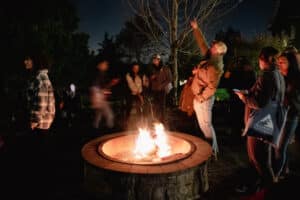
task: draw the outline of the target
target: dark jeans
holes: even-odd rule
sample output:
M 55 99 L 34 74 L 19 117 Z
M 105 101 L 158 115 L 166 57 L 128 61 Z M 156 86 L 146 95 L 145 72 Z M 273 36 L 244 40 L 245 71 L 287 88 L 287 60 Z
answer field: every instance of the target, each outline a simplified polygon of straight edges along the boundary
M 292 116 L 288 116 L 288 118 L 285 127 L 285 131 L 281 141 L 281 145 L 279 149 L 276 150 L 274 165 L 274 171 L 276 176 L 280 176 L 281 172 L 287 167 L 288 157 L 287 150 L 291 140 L 294 137 L 296 129 L 298 124 L 299 119 L 300 118 L 296 115 Z
M 136 111 L 138 116 L 141 116 L 142 112 L 142 103 L 140 99 L 137 95 L 130 95 L 127 97 L 126 110 L 126 120 L 127 118 L 127 121 L 130 116 L 131 110 L 134 108 Z
M 165 119 L 166 105 L 166 95 L 165 91 L 152 91 L 152 98 L 153 98 L 152 102 L 152 106 L 154 114 L 155 121 L 156 120 L 157 120 L 162 123 L 165 123 Z

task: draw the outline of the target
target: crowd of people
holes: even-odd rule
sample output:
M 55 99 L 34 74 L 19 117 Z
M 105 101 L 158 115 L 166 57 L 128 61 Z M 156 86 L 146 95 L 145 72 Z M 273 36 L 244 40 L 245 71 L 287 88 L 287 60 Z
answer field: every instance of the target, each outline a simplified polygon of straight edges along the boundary
M 244 90 L 235 92 L 245 105 L 245 117 L 246 123 L 253 111 L 263 108 L 270 101 L 278 98 L 279 101 L 290 107 L 288 114 L 287 122 L 284 128 L 284 133 L 278 148 L 255 137 L 247 136 L 247 149 L 250 163 L 256 173 L 252 176 L 253 180 L 237 188 L 237 190 L 242 192 L 251 190 L 256 191 L 263 187 L 267 187 L 275 183 L 276 183 L 288 173 L 287 156 L 287 147 L 295 133 L 296 127 L 298 123 L 299 110 L 294 107 L 300 103 L 298 93 L 299 89 L 299 76 L 300 76 L 298 64 L 294 53 L 290 52 L 283 52 L 277 57 L 279 51 L 272 47 L 264 47 L 261 51 L 258 60 L 261 73 L 252 87 L 248 90 Z M 294 72 L 288 74 L 287 71 L 292 71 Z
M 189 83 L 192 95 L 186 95 L 187 101 L 191 102 L 200 128 L 206 141 L 211 144 L 216 161 L 219 150 L 216 133 L 212 123 L 212 112 L 215 99 L 215 94 L 223 75 L 230 77 L 232 81 L 230 87 L 240 89 L 234 92 L 236 95 L 235 104 L 239 104 L 237 116 L 244 114 L 244 126 L 247 122 L 252 112 L 262 108 L 271 100 L 281 95 L 282 103 L 289 107 L 288 116 L 283 137 L 279 148 L 275 148 L 271 145 L 255 137 L 247 136 L 247 149 L 250 163 L 249 167 L 255 175 L 248 181 L 237 187 L 238 192 L 256 191 L 260 188 L 268 186 L 279 181 L 289 173 L 289 165 L 288 146 L 293 140 L 299 119 L 300 109 L 300 71 L 295 49 L 291 49 L 281 52 L 270 46 L 262 48 L 258 58 L 260 74 L 257 78 L 251 65 L 245 58 L 238 64 L 242 67 L 228 74 L 224 73 L 223 57 L 227 51 L 227 45 L 221 41 L 214 41 L 208 45 L 202 32 L 196 21 L 191 21 L 191 26 L 196 41 L 204 57 L 197 67 L 193 69 L 193 76 Z M 107 128 L 115 127 L 115 115 L 111 106 L 110 99 L 113 87 L 119 84 L 126 84 L 125 98 L 126 100 L 125 119 L 129 121 L 132 113 L 136 114 L 137 123 L 147 123 L 157 121 L 166 125 L 166 98 L 172 87 L 172 74 L 170 68 L 163 64 L 161 55 L 155 53 L 151 58 L 151 68 L 149 72 L 141 74 L 140 63 L 132 63 L 122 82 L 119 78 L 111 78 L 108 73 L 110 63 L 104 59 L 100 60 L 96 66 L 97 73 L 89 88 L 90 107 L 94 113 L 91 125 L 96 133 L 104 120 Z M 65 92 L 62 100 L 55 99 L 54 89 L 48 76 L 48 69 L 50 65 L 46 55 L 37 55 L 27 56 L 24 61 L 26 73 L 20 99 L 22 107 L 21 116 L 22 122 L 20 126 L 27 135 L 42 138 L 47 136 L 58 108 L 63 118 L 68 119 L 66 124 L 70 124 L 80 107 L 80 99 L 77 94 L 76 87 L 73 82 Z M 32 140 L 31 146 L 43 148 L 38 140 Z M 0 137 L 0 148 L 5 144 Z
M 242 193 L 254 193 L 267 188 L 273 184 L 278 182 L 289 173 L 288 158 L 288 153 L 287 148 L 294 138 L 299 119 L 300 109 L 299 110 L 300 100 L 299 92 L 300 90 L 300 66 L 297 60 L 297 50 L 293 48 L 280 53 L 278 50 L 270 46 L 266 46 L 261 49 L 258 59 L 260 72 L 257 78 L 250 64 L 246 59 L 239 65 L 241 69 L 233 70 L 231 74 L 224 74 L 232 81 L 229 88 L 233 89 L 235 88 L 234 92 L 244 105 L 245 109 L 239 107 L 244 115 L 244 128 L 247 124 L 250 116 L 260 109 L 267 105 L 270 101 L 279 98 L 278 102 L 289 108 L 286 122 L 279 147 L 275 147 L 271 144 L 257 137 L 246 135 L 248 156 L 250 161 L 248 174 L 250 178 L 237 187 L 236 191 Z M 218 147 L 216 134 L 212 122 L 212 110 L 214 102 L 216 89 L 218 88 L 223 71 L 223 55 L 226 54 L 227 48 L 225 44 L 221 41 L 213 41 L 210 47 L 207 44 L 201 30 L 198 26 L 196 21 L 192 21 L 191 26 L 193 30 L 195 38 L 204 58 L 193 72 L 192 81 L 190 85 L 193 95 L 186 95 L 186 98 L 193 98 L 193 107 L 197 117 L 199 126 L 207 141 L 212 144 L 213 154 L 217 160 Z M 235 81 L 236 79 L 241 81 Z
M 137 62 L 131 64 L 128 71 L 125 75 L 124 82 L 121 81 L 120 78 L 112 78 L 108 76 L 109 62 L 106 60 L 101 60 L 97 66 L 97 73 L 94 81 L 90 89 L 89 95 L 90 93 L 91 108 L 94 109 L 94 117 L 93 126 L 96 130 L 104 119 L 106 123 L 106 127 L 111 128 L 114 126 L 114 114 L 109 101 L 110 97 L 112 94 L 112 87 L 118 84 L 126 84 L 126 90 L 122 91 L 126 101 L 125 112 L 125 120 L 129 121 L 131 112 L 135 112 L 139 120 L 136 124 L 158 121 L 164 124 L 166 123 L 165 115 L 166 111 L 166 97 L 170 90 L 170 85 L 172 85 L 172 76 L 171 71 L 168 66 L 163 65 L 161 57 L 158 53 L 152 56 L 151 68 L 149 74 L 142 74 L 140 70 L 140 66 Z

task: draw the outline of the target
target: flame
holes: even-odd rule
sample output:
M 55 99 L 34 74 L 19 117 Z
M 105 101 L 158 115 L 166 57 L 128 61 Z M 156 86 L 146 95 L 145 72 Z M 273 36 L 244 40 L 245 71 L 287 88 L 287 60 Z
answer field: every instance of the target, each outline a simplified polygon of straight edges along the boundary
M 165 132 L 164 127 L 162 124 L 155 124 L 155 132 L 156 134 L 155 143 L 158 148 L 158 152 L 157 152 L 159 157 L 165 157 L 171 155 L 171 149 L 168 143 L 167 137 Z
M 171 155 L 171 149 L 169 144 L 168 143 L 167 135 L 166 135 L 164 127 L 162 124 L 155 124 L 155 133 L 153 136 L 148 130 L 144 129 L 139 129 L 139 134 L 137 139 L 135 148 L 134 153 L 137 156 L 135 157 L 140 159 L 151 155 L 156 154 L 156 157 L 161 158 Z
M 139 135 L 136 142 L 136 146 L 134 152 L 137 158 L 141 158 L 145 157 L 151 153 L 151 152 L 155 151 L 156 148 L 155 143 L 149 131 L 145 129 L 139 129 Z

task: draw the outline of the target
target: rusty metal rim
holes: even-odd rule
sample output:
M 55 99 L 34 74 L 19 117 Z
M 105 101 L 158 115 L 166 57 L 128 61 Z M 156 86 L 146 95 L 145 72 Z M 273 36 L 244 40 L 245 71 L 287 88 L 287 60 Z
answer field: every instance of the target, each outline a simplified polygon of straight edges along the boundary
M 195 151 L 188 157 L 179 161 L 171 163 L 167 163 L 159 165 L 141 165 L 127 164 L 119 162 L 115 162 L 105 158 L 99 154 L 98 149 L 99 144 L 104 140 L 108 138 L 113 138 L 122 135 L 130 134 L 134 134 L 134 131 L 128 131 L 124 132 L 120 132 L 95 138 L 88 142 L 84 144 L 81 150 L 82 157 L 85 161 L 86 166 L 92 165 L 91 166 L 101 169 L 124 173 L 137 174 L 145 174 L 149 175 L 173 173 L 178 173 L 179 171 L 186 170 L 199 166 L 205 163 L 211 157 L 212 153 L 212 149 L 210 145 L 202 139 L 200 138 L 186 133 L 169 131 L 168 132 L 178 137 L 183 138 L 186 140 L 192 141 L 195 146 Z
M 121 132 L 121 134 L 109 138 L 105 138 L 102 140 L 101 141 L 98 147 L 98 152 L 100 156 L 104 157 L 104 158 L 112 161 L 115 162 L 133 165 L 160 165 L 173 163 L 187 158 L 195 152 L 196 148 L 196 146 L 189 140 L 179 136 L 174 136 L 171 134 L 167 133 L 168 137 L 180 138 L 182 140 L 186 142 L 190 145 L 191 149 L 189 151 L 178 158 L 177 159 L 161 161 L 157 162 L 151 162 L 141 161 L 129 162 L 115 158 L 112 157 L 105 154 L 102 149 L 103 145 L 108 141 L 113 139 L 122 137 L 127 136 L 129 135 L 124 133 L 122 134 Z M 132 135 L 138 135 L 136 133 Z

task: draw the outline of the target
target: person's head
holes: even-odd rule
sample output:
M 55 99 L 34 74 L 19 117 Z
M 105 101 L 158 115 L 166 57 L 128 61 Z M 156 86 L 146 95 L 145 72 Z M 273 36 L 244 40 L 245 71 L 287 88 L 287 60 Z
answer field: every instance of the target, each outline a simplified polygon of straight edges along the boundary
M 221 56 L 225 55 L 227 51 L 227 47 L 225 43 L 221 41 L 218 41 L 214 40 L 211 44 L 211 46 L 209 50 L 211 56 L 216 56 L 221 55 Z
M 102 71 L 103 72 L 108 70 L 109 68 L 109 62 L 106 60 L 100 60 L 98 63 L 96 68 L 100 71 Z
M 32 70 L 33 68 L 33 63 L 32 56 L 25 56 L 24 61 L 25 69 L 28 70 Z
M 278 57 L 277 62 L 280 72 L 285 76 L 287 76 L 291 74 L 295 74 L 298 70 L 299 72 L 298 66 L 297 59 L 294 53 L 290 52 L 284 52 Z
M 76 91 L 76 87 L 74 83 L 71 83 L 70 86 L 70 91 L 75 93 Z
M 260 52 L 259 57 L 259 66 L 261 70 L 270 70 L 275 66 L 276 62 L 276 57 L 279 52 L 278 51 L 278 50 L 273 47 L 269 46 L 265 47 L 263 47 Z
M 72 98 L 74 98 L 76 94 L 76 87 L 74 83 L 72 83 L 69 85 L 69 89 L 67 90 L 67 94 Z
M 152 64 L 157 67 L 160 67 L 162 64 L 161 56 L 158 54 L 154 54 L 152 57 Z
M 285 48 L 284 53 L 292 53 L 297 54 L 298 52 L 297 48 L 294 46 L 289 46 Z
M 140 67 L 138 63 L 133 63 L 131 66 L 131 72 L 135 74 L 138 74 L 140 69 Z

